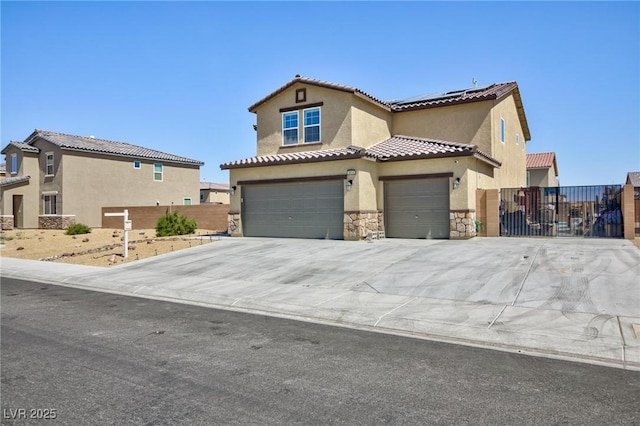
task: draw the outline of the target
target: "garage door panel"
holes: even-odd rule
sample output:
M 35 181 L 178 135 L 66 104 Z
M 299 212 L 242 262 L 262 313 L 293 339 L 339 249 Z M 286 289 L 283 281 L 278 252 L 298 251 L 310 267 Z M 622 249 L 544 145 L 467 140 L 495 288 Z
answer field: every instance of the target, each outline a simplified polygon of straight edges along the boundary
M 385 224 L 387 237 L 406 238 L 449 238 L 449 183 L 447 178 L 439 178 L 435 179 L 424 179 L 393 181 L 385 182 Z
M 250 236 L 302 238 L 320 238 L 343 239 L 343 224 L 344 198 L 342 181 L 333 181 L 303 182 L 251 185 L 243 185 L 243 200 L 242 209 L 244 236 Z

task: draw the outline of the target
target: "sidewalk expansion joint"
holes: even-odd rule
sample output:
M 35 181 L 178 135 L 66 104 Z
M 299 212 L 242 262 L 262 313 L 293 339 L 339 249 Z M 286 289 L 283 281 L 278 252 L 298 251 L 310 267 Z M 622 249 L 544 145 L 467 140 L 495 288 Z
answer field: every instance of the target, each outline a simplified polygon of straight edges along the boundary
M 392 313 L 410 303 L 417 299 L 416 297 L 411 298 L 411 299 L 400 305 L 388 312 L 382 315 L 376 322 L 373 326 L 374 327 L 376 327 L 384 317 Z

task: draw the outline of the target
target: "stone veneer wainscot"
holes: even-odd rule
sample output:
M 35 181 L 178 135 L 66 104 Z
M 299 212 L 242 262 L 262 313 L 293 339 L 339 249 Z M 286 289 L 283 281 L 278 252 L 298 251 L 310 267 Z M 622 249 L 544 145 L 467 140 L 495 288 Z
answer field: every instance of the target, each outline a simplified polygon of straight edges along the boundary
M 38 229 L 67 229 L 75 223 L 75 215 L 39 215 L 38 218 Z
M 476 236 L 476 214 L 475 210 L 450 210 L 450 239 L 468 239 Z

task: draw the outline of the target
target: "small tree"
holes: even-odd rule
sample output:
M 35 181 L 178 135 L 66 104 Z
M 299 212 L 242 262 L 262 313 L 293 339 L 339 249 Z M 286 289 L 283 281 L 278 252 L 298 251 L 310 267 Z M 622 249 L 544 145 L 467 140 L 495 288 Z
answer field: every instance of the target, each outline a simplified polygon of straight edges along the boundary
M 167 211 L 164 216 L 159 218 L 156 225 L 156 236 L 159 237 L 180 235 L 193 234 L 197 228 L 196 220 L 188 219 L 177 211 L 170 213 Z
M 86 225 L 79 223 L 75 223 L 68 227 L 68 228 L 65 233 L 67 235 L 74 235 L 91 233 L 91 228 L 90 228 Z

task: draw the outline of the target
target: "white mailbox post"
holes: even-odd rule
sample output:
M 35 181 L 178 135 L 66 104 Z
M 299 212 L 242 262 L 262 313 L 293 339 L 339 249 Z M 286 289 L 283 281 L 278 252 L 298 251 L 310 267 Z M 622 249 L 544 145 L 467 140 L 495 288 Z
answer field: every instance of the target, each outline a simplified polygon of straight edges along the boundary
M 132 228 L 132 221 L 128 219 L 128 210 L 126 209 L 121 213 L 105 213 L 104 215 L 107 217 L 123 217 L 124 221 L 124 258 L 128 258 L 128 233 Z

